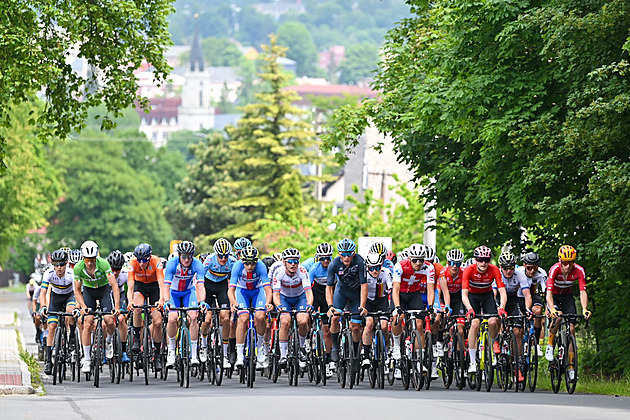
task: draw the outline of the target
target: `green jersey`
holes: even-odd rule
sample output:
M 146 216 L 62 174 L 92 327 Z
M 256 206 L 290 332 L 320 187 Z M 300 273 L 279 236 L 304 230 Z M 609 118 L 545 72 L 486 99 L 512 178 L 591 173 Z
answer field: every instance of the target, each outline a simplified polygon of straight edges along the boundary
M 96 257 L 96 268 L 94 277 L 90 276 L 86 271 L 85 266 L 85 262 L 82 260 L 74 266 L 74 271 L 75 279 L 81 281 L 85 287 L 94 288 L 99 288 L 109 284 L 109 281 L 107 275 L 112 273 L 110 265 L 106 259 L 100 257 Z

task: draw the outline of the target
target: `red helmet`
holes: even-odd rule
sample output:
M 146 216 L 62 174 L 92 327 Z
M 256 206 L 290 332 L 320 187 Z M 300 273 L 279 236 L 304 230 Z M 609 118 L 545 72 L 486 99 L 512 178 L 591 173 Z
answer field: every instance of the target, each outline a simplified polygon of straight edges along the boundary
M 492 252 L 490 248 L 482 245 L 483 246 L 478 246 L 474 251 L 474 258 L 491 258 L 492 254 Z

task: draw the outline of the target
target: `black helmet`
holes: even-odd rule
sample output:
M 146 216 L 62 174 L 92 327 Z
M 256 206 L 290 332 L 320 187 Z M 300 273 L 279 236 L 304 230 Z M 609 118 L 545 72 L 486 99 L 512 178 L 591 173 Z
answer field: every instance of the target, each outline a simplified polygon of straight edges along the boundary
M 241 257 L 244 262 L 255 262 L 258 260 L 259 256 L 259 252 L 256 247 L 250 246 L 246 246 L 248 247 L 243 248 L 241 252 Z
M 124 264 L 125 260 L 124 261 L 124 256 L 120 250 L 114 250 L 108 255 L 107 260 L 113 270 L 120 270 Z
M 540 255 L 534 252 L 527 252 L 522 258 L 523 263 L 527 265 L 534 265 L 538 266 L 539 265 L 541 260 Z
M 152 247 L 148 244 L 144 243 L 140 243 L 142 244 L 137 245 L 134 251 L 134 256 L 138 259 L 149 259 L 152 253 Z
M 54 251 L 51 255 L 51 261 L 54 262 L 67 262 L 68 260 L 68 256 L 65 250 L 63 249 L 59 249 Z

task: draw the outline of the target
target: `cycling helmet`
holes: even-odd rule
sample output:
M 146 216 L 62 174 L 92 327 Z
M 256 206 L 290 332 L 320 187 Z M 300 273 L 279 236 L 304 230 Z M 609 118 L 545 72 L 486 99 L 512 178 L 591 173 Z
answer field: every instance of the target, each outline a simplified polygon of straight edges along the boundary
M 276 262 L 274 258 L 272 256 L 268 256 L 266 257 L 265 257 L 261 260 L 265 265 L 266 266 L 267 270 Z
M 246 238 L 242 237 L 237 239 L 234 243 L 234 249 L 238 251 L 239 251 L 245 248 L 245 247 L 252 246 L 252 244 L 250 240 Z
M 121 251 L 117 250 L 114 250 L 108 255 L 107 260 L 113 270 L 120 270 L 124 264 L 124 257 Z
M 51 255 L 51 261 L 54 262 L 67 262 L 68 260 L 68 255 L 64 248 L 60 248 L 62 249 L 55 250 Z
M 230 253 L 232 249 L 232 246 L 228 240 L 224 238 L 220 238 L 214 243 L 213 248 L 214 253 L 218 254 L 219 255 L 226 255 Z
M 168 258 L 169 260 L 173 258 L 178 258 L 178 252 L 175 251 L 170 254 L 169 254 Z
M 162 267 L 165 268 L 167 261 L 167 259 L 163 257 L 160 257 L 160 262 L 162 263 Z
M 246 261 L 248 262 L 257 261 L 259 256 L 259 252 L 256 247 L 250 246 L 246 246 L 248 247 L 243 248 L 241 252 L 241 257 L 244 262 Z
M 538 266 L 539 265 L 541 260 L 540 255 L 534 252 L 530 252 L 525 254 L 522 258 L 522 262 L 527 265 L 534 265 Z
M 387 253 L 387 250 L 385 246 L 380 242 L 374 242 L 370 247 L 368 252 L 371 253 L 376 253 L 383 256 Z
M 282 253 L 282 258 L 283 260 L 292 259 L 300 259 L 301 255 L 299 250 L 295 248 L 286 248 Z
M 425 260 L 429 261 L 434 262 L 436 255 L 435 251 L 431 246 L 427 245 L 425 245 Z
M 140 243 L 142 244 L 137 245 L 134 250 L 134 256 L 138 259 L 149 259 L 151 256 L 152 252 L 152 248 L 149 244 L 145 243 Z
M 479 246 L 474 249 L 474 255 L 473 253 L 474 258 L 491 258 L 492 254 L 492 252 L 490 248 L 482 245 L 483 246 Z
M 503 252 L 499 257 L 499 265 L 502 267 L 513 267 L 516 263 L 516 258 L 514 254 L 510 252 Z
M 462 251 L 458 249 L 451 249 L 451 250 L 447 252 L 446 257 L 447 261 L 452 262 L 462 262 L 464 259 L 464 255 Z
M 418 243 L 414 243 L 416 244 L 412 244 L 409 248 L 408 253 L 409 258 L 418 259 L 424 259 L 426 254 L 426 249 L 424 245 Z
M 81 256 L 81 251 L 78 249 L 72 249 L 68 256 L 69 263 L 76 264 L 81 261 L 82 255 Z
M 354 252 L 356 249 L 356 245 L 354 241 L 348 238 L 343 238 L 337 245 L 337 250 L 340 252 Z
M 201 253 L 198 258 L 201 262 L 204 262 L 206 258 L 207 258 L 209 254 L 210 256 L 210 253 Z
M 326 256 L 332 256 L 334 250 L 333 249 L 332 245 L 326 242 L 325 242 L 318 245 L 316 251 L 316 257 L 318 258 Z
M 408 249 L 406 248 L 399 252 L 398 256 L 401 261 L 405 259 L 408 259 L 409 257 L 408 253 Z
M 99 250 L 98 249 L 98 245 L 93 241 L 88 240 L 84 242 L 81 246 L 81 252 L 83 257 L 86 258 L 96 258 L 98 255 Z
M 59 249 L 65 251 L 68 256 L 69 254 L 72 250 L 71 248 L 67 247 L 62 247 Z
M 133 252 L 126 252 L 124 255 L 125 263 L 129 263 L 129 262 L 134 256 Z
M 475 259 L 473 258 L 471 258 L 467 260 L 462 264 L 462 268 L 466 267 L 467 266 L 475 263 Z
M 369 252 L 366 257 L 365 262 L 368 267 L 379 266 L 383 264 L 384 258 L 381 254 L 374 252 Z
M 185 254 L 194 255 L 195 251 L 195 246 L 193 242 L 187 241 L 183 241 L 177 245 L 177 248 L 178 254 Z
M 558 256 L 560 260 L 560 261 L 567 262 L 571 262 L 576 260 L 576 252 L 575 248 L 569 245 L 565 245 L 561 246 L 558 252 Z
M 282 254 L 278 252 L 272 254 L 272 258 L 273 258 L 275 262 L 280 261 L 281 261 L 282 257 Z
M 389 260 L 393 263 L 395 264 L 397 262 L 397 258 L 396 254 L 392 251 L 388 251 L 385 257 L 385 259 Z

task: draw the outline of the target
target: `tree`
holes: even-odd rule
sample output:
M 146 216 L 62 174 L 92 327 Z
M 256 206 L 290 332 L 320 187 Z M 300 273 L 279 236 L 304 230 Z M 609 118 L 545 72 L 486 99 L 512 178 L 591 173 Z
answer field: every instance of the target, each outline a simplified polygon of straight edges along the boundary
M 315 44 L 311 35 L 307 28 L 302 24 L 298 22 L 289 22 L 281 25 L 278 29 L 277 36 L 278 44 L 288 48 L 287 57 L 297 62 L 297 67 L 296 72 L 297 76 L 313 75 L 318 56 L 317 50 Z
M 359 44 L 351 46 L 346 50 L 345 57 L 339 67 L 340 76 L 339 81 L 344 84 L 356 84 L 367 79 L 371 79 L 375 74 L 379 61 L 378 50 L 378 46 L 373 44 Z
M 15 104 L 30 100 L 32 94 L 43 90 L 46 104 L 41 113 L 30 115 L 29 124 L 38 126 L 37 134 L 40 139 L 65 138 L 74 129 L 84 128 L 88 108 L 104 103 L 108 114 L 101 117 L 103 128 L 112 128 L 112 118 L 137 101 L 146 106 L 148 102 L 137 95 L 137 80 L 133 72 L 146 61 L 151 63 L 157 80 L 164 81 L 170 69 L 164 57 L 164 51 L 170 44 L 166 18 L 173 11 L 172 0 L 157 0 L 149 2 L 114 0 L 106 3 L 78 1 L 60 2 L 54 0 L 20 1 L 3 2 L 3 12 L 0 18 L 0 45 L 4 52 L 0 66 L 0 172 L 5 168 L 6 131 L 13 123 L 10 111 Z M 77 56 L 88 70 L 86 78 L 75 73 L 68 59 Z
M 46 159 L 46 148 L 32 133 L 32 127 L 28 121 L 32 112 L 34 116 L 38 111 L 32 107 L 34 101 L 30 103 L 14 104 L 9 112 L 12 123 L 10 129 L 5 131 L 6 171 L 0 178 L 0 194 L 2 201 L 0 208 L 0 261 L 4 262 L 8 256 L 9 248 L 13 246 L 31 230 L 46 226 L 47 217 L 56 206 L 62 191 L 57 165 Z
M 227 128 L 229 146 L 232 151 L 229 167 L 241 173 L 240 178 L 223 184 L 230 189 L 232 200 L 230 204 L 247 212 L 247 223 L 237 225 L 227 232 L 228 236 L 240 236 L 253 233 L 254 223 L 257 219 L 278 215 L 287 220 L 303 218 L 305 197 L 303 190 L 309 181 L 313 181 L 316 177 L 303 175 L 299 167 L 319 162 L 324 159 L 317 156 L 317 144 L 311 124 L 305 120 L 306 113 L 292 104 L 299 98 L 294 91 L 288 91 L 283 88 L 289 76 L 283 72 L 277 59 L 285 54 L 286 48 L 276 44 L 276 37 L 272 35 L 270 39 L 270 45 L 263 46 L 261 78 L 265 88 L 264 92 L 256 94 L 257 102 L 243 106 L 243 116 L 235 126 Z
M 226 38 L 209 37 L 202 40 L 203 57 L 205 62 L 212 66 L 227 66 L 236 67 L 240 65 L 243 55 L 235 43 Z
M 564 242 L 577 246 L 580 263 L 586 267 L 595 308 L 605 308 L 615 321 L 596 316 L 599 362 L 610 372 L 630 371 L 630 356 L 615 349 L 608 339 L 617 326 L 628 331 L 630 318 L 620 300 L 610 298 L 623 280 L 623 270 L 598 270 L 605 262 L 616 268 L 628 249 L 626 226 L 619 213 L 630 209 L 618 200 L 628 180 L 629 101 L 630 5 L 624 1 L 579 3 L 555 0 L 533 3 L 473 1 L 439 2 L 409 1 L 415 16 L 402 21 L 389 33 L 374 88 L 383 92 L 379 99 L 364 101 L 362 107 L 346 107 L 336 114 L 335 128 L 329 132 L 328 145 L 343 145 L 350 150 L 369 119 L 393 138 L 400 160 L 411 164 L 424 188 L 423 197 L 436 200 L 440 212 L 451 211 L 462 237 L 497 248 L 510 240 L 519 249 L 532 248 L 540 252 L 547 267 L 556 259 L 555 252 Z

